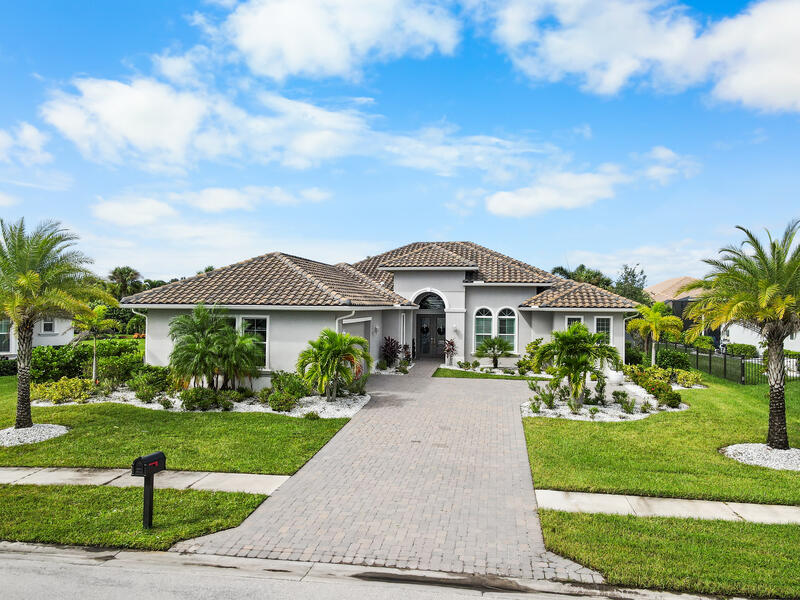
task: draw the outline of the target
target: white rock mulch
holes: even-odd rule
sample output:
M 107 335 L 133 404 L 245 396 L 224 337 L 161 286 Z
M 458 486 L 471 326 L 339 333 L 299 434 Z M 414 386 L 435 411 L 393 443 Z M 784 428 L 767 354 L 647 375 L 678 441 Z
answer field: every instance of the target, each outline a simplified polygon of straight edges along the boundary
M 235 402 L 230 412 L 257 412 L 278 414 L 296 417 L 303 417 L 306 413 L 315 412 L 322 418 L 349 418 L 355 415 L 370 399 L 369 394 L 341 396 L 332 402 L 328 402 L 324 396 L 310 396 L 299 399 L 294 409 L 290 412 L 278 412 L 270 408 L 268 404 L 262 404 L 253 397 L 252 402 Z M 79 404 L 117 403 L 153 410 L 166 410 L 170 412 L 183 412 L 182 404 L 179 396 L 167 396 L 172 403 L 172 408 L 165 408 L 157 402 L 145 403 L 135 397 L 135 392 L 126 388 L 122 388 L 105 397 L 93 397 L 84 403 L 70 402 L 56 405 L 41 401 L 32 402 L 32 405 L 45 407 L 64 406 Z M 219 408 L 205 412 L 222 412 Z
M 396 367 L 392 367 L 384 370 L 377 369 L 377 368 L 373 369 L 372 374 L 375 375 L 406 375 L 409 373 L 403 373 L 398 371 Z M 407 367 L 408 370 L 412 369 L 416 363 L 410 363 Z
M 464 369 L 455 365 L 441 364 L 440 368 L 459 371 L 490 374 L 499 375 L 511 375 L 518 376 L 519 374 L 518 369 L 513 369 L 514 373 L 505 373 L 501 367 L 497 369 L 485 367 L 480 367 L 477 369 Z M 542 379 L 552 379 L 552 376 L 543 372 L 539 373 L 528 372 L 526 376 Z
M 720 450 L 725 456 L 749 465 L 766 467 L 771 469 L 800 471 L 800 448 L 792 448 L 788 450 L 779 450 L 770 448 L 766 444 L 756 443 L 743 443 L 726 447 Z
M 7 447 L 36 443 L 55 438 L 68 433 L 68 428 L 62 425 L 46 424 L 35 424 L 31 427 L 22 429 L 9 428 L 0 430 L 0 446 Z

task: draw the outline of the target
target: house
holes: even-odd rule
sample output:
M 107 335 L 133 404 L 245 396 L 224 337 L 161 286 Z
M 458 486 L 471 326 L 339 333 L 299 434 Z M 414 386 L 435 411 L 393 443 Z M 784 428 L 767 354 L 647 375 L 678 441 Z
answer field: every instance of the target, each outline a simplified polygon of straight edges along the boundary
M 71 319 L 51 318 L 37 321 L 34 328 L 33 346 L 60 346 L 68 343 L 75 337 Z M 17 340 L 10 319 L 6 318 L 0 318 L 0 359 L 15 358 L 17 353 Z
M 563 279 L 545 271 L 472 242 L 415 242 L 352 264 L 327 264 L 279 252 L 270 253 L 124 298 L 122 307 L 147 310 L 146 362 L 156 365 L 167 365 L 172 346 L 168 333 L 170 320 L 200 303 L 227 308 L 234 325 L 261 338 L 264 348 L 264 372 L 294 369 L 298 354 L 326 327 L 364 337 L 369 341 L 371 355 L 377 359 L 383 338 L 389 335 L 410 348 L 416 357 L 442 359 L 446 339 L 456 340 L 456 360 L 472 359 L 476 347 L 485 339 L 499 335 L 511 343 L 515 357 L 524 353 L 526 344 L 535 338 L 549 339 L 553 331 L 565 329 L 574 322 L 584 322 L 591 331 L 607 333 L 611 343 L 624 355 L 624 316 L 636 308 L 633 301 L 591 285 Z

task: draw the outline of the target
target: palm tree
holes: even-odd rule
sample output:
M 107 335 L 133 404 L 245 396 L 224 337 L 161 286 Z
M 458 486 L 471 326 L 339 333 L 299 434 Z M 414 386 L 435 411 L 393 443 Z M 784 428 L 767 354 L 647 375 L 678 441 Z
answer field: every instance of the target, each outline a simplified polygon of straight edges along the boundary
M 226 322 L 224 316 L 225 312 L 214 307 L 210 308 L 198 303 L 190 314 L 181 315 L 171 320 L 169 334 L 174 343 L 173 349 L 170 355 L 170 366 L 179 377 L 197 384 L 216 388 L 216 375 L 219 369 L 218 351 L 219 339 L 225 328 L 232 328 Z
M 214 350 L 217 356 L 217 370 L 223 377 L 222 387 L 226 388 L 229 384 L 233 385 L 245 379 L 252 380 L 253 377 L 257 376 L 264 365 L 264 348 L 258 337 L 238 332 L 233 327 L 225 326 L 217 335 Z
M 789 449 L 785 409 L 785 370 L 783 348 L 785 339 L 800 329 L 800 244 L 794 245 L 795 237 L 800 226 L 800 220 L 793 220 L 787 226 L 782 236 L 774 239 L 768 230 L 766 244 L 762 243 L 750 230 L 740 226 L 736 227 L 745 234 L 745 240 L 738 246 L 729 246 L 721 249 L 719 258 L 704 260 L 712 269 L 703 279 L 686 286 L 681 290 L 701 290 L 698 299 L 687 308 L 686 315 L 696 323 L 686 334 L 691 337 L 699 335 L 704 327 L 718 328 L 733 322 L 742 322 L 758 327 L 767 345 L 767 374 L 769 386 L 769 419 L 767 446 L 777 449 Z
M 106 313 L 109 307 L 103 304 L 99 304 L 89 312 L 74 316 L 73 325 L 79 333 L 72 341 L 71 344 L 76 344 L 90 338 L 93 340 L 92 380 L 97 382 L 97 340 L 99 336 L 122 329 L 122 324 L 116 320 L 105 317 Z
M 120 299 L 141 290 L 142 286 L 142 276 L 135 268 L 128 266 L 117 266 L 109 274 L 109 279 L 115 286 L 117 294 Z
M 608 290 L 612 290 L 612 282 L 611 278 L 605 275 L 599 270 L 588 267 L 581 263 L 576 269 L 572 270 L 566 267 L 560 266 L 554 267 L 551 271 L 553 274 L 575 281 L 588 283 Z
M 494 369 L 498 368 L 499 358 L 511 356 L 513 345 L 505 339 L 498 337 L 485 339 L 475 350 L 474 355 L 480 358 L 491 358 Z
M 552 363 L 557 370 L 557 378 L 566 377 L 574 400 L 579 399 L 584 389 L 587 375 L 599 372 L 607 362 L 618 369 L 621 361 L 616 348 L 607 343 L 607 335 L 603 333 L 591 334 L 583 323 L 575 323 L 565 331 L 554 331 L 552 340 L 538 348 L 534 357 L 534 368 L 538 371 L 543 363 Z
M 7 315 L 12 322 L 16 333 L 18 346 L 17 354 L 18 376 L 17 405 L 15 428 L 25 428 L 33 426 L 30 407 L 30 377 L 34 324 L 42 318 L 60 316 L 69 318 L 90 312 L 89 301 L 95 299 L 108 302 L 116 302 L 94 282 L 94 278 L 87 267 L 93 261 L 74 248 L 79 236 L 64 228 L 56 221 L 43 222 L 30 232 L 26 229 L 24 219 L 12 224 L 0 220 L 0 313 Z
M 318 390 L 320 394 L 325 393 L 328 400 L 336 400 L 339 382 L 348 384 L 362 375 L 362 361 L 366 366 L 368 372 L 373 360 L 369 353 L 367 340 L 347 333 L 338 333 L 330 329 L 324 329 L 317 340 L 309 341 L 309 347 L 300 353 L 297 364 L 297 371 L 303 379 Z
M 683 322 L 681 318 L 671 314 L 671 310 L 662 302 L 656 302 L 650 307 L 643 305 L 636 306 L 640 316 L 633 319 L 627 323 L 627 331 L 631 333 L 637 333 L 650 345 L 651 355 L 651 364 L 656 365 L 656 358 L 655 347 L 662 334 L 666 334 L 679 336 L 683 330 Z

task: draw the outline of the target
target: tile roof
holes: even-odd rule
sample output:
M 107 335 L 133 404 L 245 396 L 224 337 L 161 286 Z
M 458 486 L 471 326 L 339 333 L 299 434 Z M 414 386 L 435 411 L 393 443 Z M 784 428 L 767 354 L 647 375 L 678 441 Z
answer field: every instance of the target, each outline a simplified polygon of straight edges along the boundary
M 562 282 L 530 298 L 521 304 L 522 307 L 552 308 L 572 308 L 576 309 L 585 308 L 626 308 L 635 309 L 637 303 L 611 292 L 588 283 L 581 283 L 568 280 L 563 280 Z
M 466 271 L 473 270 L 466 266 L 470 263 L 477 266 L 473 276 L 474 280 L 490 283 L 554 283 L 562 280 L 558 277 L 528 264 L 471 242 L 415 242 L 366 259 L 358 262 L 352 266 L 391 289 L 393 282 L 393 275 L 391 271 L 378 270 L 380 266 L 455 266 L 460 259 L 464 261 L 460 266 L 464 266 Z M 431 261 L 436 258 L 445 265 L 420 262 L 426 257 L 430 257 Z M 409 261 L 422 263 L 413 265 L 404 263 L 403 256 Z M 447 264 L 446 257 L 454 263 Z M 459 259 L 448 257 L 455 254 Z
M 662 302 L 670 300 L 696 297 L 699 291 L 687 291 L 679 294 L 678 290 L 685 285 L 698 281 L 695 277 L 683 276 L 666 280 L 648 287 L 644 291 L 648 293 L 656 302 Z
M 380 263 L 378 268 L 405 267 L 417 268 L 420 267 L 431 267 L 435 268 L 450 267 L 457 268 L 474 269 L 478 267 L 477 263 L 445 248 L 434 243 L 430 243 L 417 248 L 405 254 L 387 259 Z
M 413 306 L 411 302 L 371 281 L 362 274 L 345 265 L 331 265 L 278 252 L 273 252 L 124 298 L 122 304 L 182 304 L 193 305 L 199 303 L 228 305 L 277 306 L 389 306 L 397 304 Z

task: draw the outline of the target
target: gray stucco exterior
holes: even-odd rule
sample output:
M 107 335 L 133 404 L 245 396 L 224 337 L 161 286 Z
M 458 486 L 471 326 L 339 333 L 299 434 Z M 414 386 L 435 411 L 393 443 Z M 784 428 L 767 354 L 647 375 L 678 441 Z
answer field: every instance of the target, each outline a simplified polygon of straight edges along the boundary
M 38 321 L 34 327 L 33 346 L 58 346 L 68 344 L 74 338 L 74 331 L 71 319 L 57 318 L 52 319 L 52 331 L 45 331 L 44 321 Z M 9 331 L 8 350 L 0 349 L 0 357 L 15 357 L 17 353 L 17 342 L 15 332 L 9 321 L 8 326 Z

